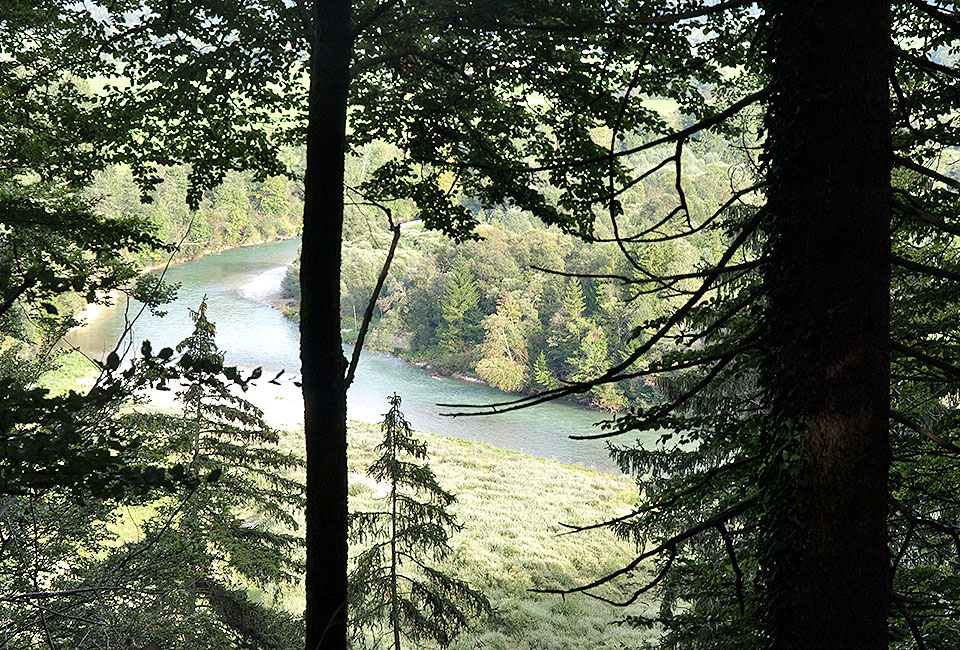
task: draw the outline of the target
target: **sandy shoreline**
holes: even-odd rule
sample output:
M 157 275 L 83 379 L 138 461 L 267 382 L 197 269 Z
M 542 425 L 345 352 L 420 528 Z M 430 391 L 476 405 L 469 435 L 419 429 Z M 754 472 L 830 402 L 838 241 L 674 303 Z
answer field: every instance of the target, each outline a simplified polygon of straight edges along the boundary
M 87 303 L 78 311 L 73 315 L 79 324 L 71 329 L 71 332 L 87 325 L 100 316 L 103 311 L 115 305 L 120 296 L 119 291 L 115 289 L 102 295 L 98 295 L 95 302 Z

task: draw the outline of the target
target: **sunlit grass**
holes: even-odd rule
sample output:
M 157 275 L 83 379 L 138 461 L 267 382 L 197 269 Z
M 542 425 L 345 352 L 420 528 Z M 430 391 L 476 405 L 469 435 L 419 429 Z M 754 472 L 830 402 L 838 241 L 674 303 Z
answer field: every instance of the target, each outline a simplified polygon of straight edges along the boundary
M 37 383 L 38 387 L 47 389 L 54 395 L 60 395 L 72 389 L 81 392 L 91 386 L 98 373 L 97 367 L 80 352 L 73 351 L 59 356 L 54 360 L 54 368 L 42 375 Z
M 485 593 L 494 607 L 494 615 L 474 634 L 459 638 L 453 648 L 518 649 L 612 648 L 639 647 L 653 640 L 653 633 L 619 626 L 615 622 L 626 615 L 651 614 L 655 604 L 648 598 L 623 611 L 579 594 L 565 597 L 536 593 L 532 589 L 569 588 L 589 582 L 619 568 L 635 557 L 636 548 L 604 531 L 564 535 L 562 523 L 575 525 L 596 522 L 629 511 L 637 490 L 632 478 L 579 468 L 471 441 L 420 432 L 429 447 L 431 465 L 443 487 L 457 495 L 458 501 L 451 509 L 466 527 L 452 537 L 453 555 L 447 568 Z M 372 509 L 383 488 L 365 475 L 365 469 L 376 456 L 374 448 L 380 440 L 379 425 L 351 422 L 349 429 L 350 504 L 354 510 Z M 58 370 L 44 377 L 44 387 L 63 392 L 91 376 L 96 370 L 81 354 L 64 355 Z M 302 584 L 263 592 L 251 587 L 250 598 L 300 614 L 304 607 Z M 152 509 L 134 508 L 118 513 L 110 529 L 124 542 L 142 539 L 144 522 L 154 513 Z M 280 446 L 302 454 L 304 436 L 300 430 L 284 432 Z M 622 597 L 621 587 L 606 590 L 605 596 Z
M 584 584 L 623 566 L 636 555 L 633 545 L 616 539 L 606 531 L 564 535 L 560 522 L 576 525 L 594 522 L 629 511 L 636 488 L 632 479 L 566 465 L 475 442 L 422 433 L 429 446 L 430 462 L 441 485 L 459 498 L 451 509 L 466 527 L 451 539 L 454 552 L 449 568 L 486 594 L 496 613 L 476 634 L 458 639 L 453 648 L 518 649 L 606 648 L 639 647 L 652 633 L 619 626 L 614 623 L 626 614 L 651 614 L 652 601 L 642 601 L 628 610 L 616 609 L 583 595 L 561 596 L 535 593 L 531 589 L 568 588 Z M 384 490 L 363 473 L 375 456 L 374 448 L 380 439 L 379 425 L 351 422 L 349 432 L 350 503 L 353 510 L 373 509 L 374 501 Z M 278 603 L 295 612 L 303 610 L 302 589 L 284 591 Z M 283 444 L 297 449 L 302 443 L 302 434 L 288 433 Z M 606 590 L 606 596 L 623 596 L 619 589 Z

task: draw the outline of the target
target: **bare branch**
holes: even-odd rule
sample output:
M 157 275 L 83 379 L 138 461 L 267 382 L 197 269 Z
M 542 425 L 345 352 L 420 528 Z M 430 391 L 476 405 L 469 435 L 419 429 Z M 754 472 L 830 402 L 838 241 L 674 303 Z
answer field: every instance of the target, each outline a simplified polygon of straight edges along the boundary
M 713 222 L 718 218 L 732 205 L 739 200 L 745 195 L 753 192 L 764 186 L 764 181 L 751 186 L 737 191 L 726 201 L 709 217 L 696 227 L 692 227 L 683 232 L 657 237 L 647 237 L 645 236 L 658 229 L 664 222 L 639 233 L 635 236 L 628 238 L 628 241 L 636 243 L 657 243 L 685 237 L 692 235 L 702 230 Z
M 401 234 L 400 224 L 392 224 L 393 237 L 386 258 L 382 267 L 376 284 L 364 313 L 362 322 L 353 351 L 345 379 L 345 388 L 349 387 L 353 381 L 362 350 L 364 341 L 371 321 L 376 304 L 386 280 Z
M 924 526 L 934 531 L 944 534 L 951 538 L 958 554 L 960 554 L 960 530 L 954 527 L 948 525 L 943 522 L 919 515 L 909 510 L 906 506 L 896 499 L 891 496 L 891 501 L 897 511 L 901 513 L 908 521 L 913 523 L 918 526 Z
M 941 9 L 930 5 L 920 0 L 907 0 L 910 4 L 919 10 L 950 28 L 956 31 L 960 31 L 960 22 L 954 17 L 948 14 Z
M 743 593 L 743 574 L 736 556 L 735 548 L 729 532 L 723 522 L 717 525 L 718 532 L 723 540 L 735 574 L 735 584 L 738 602 L 740 609 L 742 615 L 745 611 L 745 601 Z
M 136 589 L 131 587 L 121 586 L 109 586 L 97 585 L 58 591 L 45 591 L 27 592 L 5 597 L 0 597 L 0 602 L 15 602 L 22 601 L 41 600 L 60 597 L 95 592 L 121 592 L 155 594 L 162 594 L 167 592 L 162 590 L 148 589 Z
M 25 292 L 37 284 L 37 279 L 31 276 L 25 276 L 22 283 L 7 296 L 0 305 L 0 315 L 5 314 L 22 295 Z
M 622 601 L 616 601 L 588 591 L 583 591 L 582 593 L 594 599 L 616 607 L 626 607 L 633 603 L 642 595 L 652 589 L 664 579 L 671 568 L 677 555 L 677 549 L 673 548 L 664 566 L 655 578 L 644 586 L 638 589 L 628 598 Z M 542 593 L 554 593 L 562 595 L 575 592 L 575 589 L 567 590 L 535 590 L 530 591 Z
M 894 51 L 900 59 L 908 61 L 920 67 L 929 71 L 942 73 L 955 79 L 960 79 L 960 71 L 930 60 L 925 57 L 917 55 L 897 47 Z
M 893 200 L 892 205 L 896 208 L 908 214 L 933 225 L 944 232 L 954 235 L 960 236 L 960 227 L 951 224 L 947 224 L 943 218 L 932 214 L 918 207 L 904 203 L 899 201 Z
M 686 318 L 688 314 L 713 285 L 717 278 L 722 275 L 727 263 L 753 233 L 765 214 L 759 210 L 743 227 L 724 253 L 718 263 L 688 300 L 671 315 L 655 334 L 626 357 L 623 361 L 607 370 L 604 374 L 594 379 L 508 401 L 484 405 L 443 403 L 437 405 L 452 408 L 473 408 L 486 410 L 472 413 L 444 413 L 449 416 L 462 416 L 483 415 L 510 411 L 528 407 L 564 396 L 584 392 L 597 385 L 618 380 L 618 375 L 628 368 L 666 336 L 671 329 Z
M 891 255 L 891 262 L 896 266 L 925 275 L 953 281 L 960 282 L 960 273 L 950 271 L 912 261 L 895 255 Z
M 901 413 L 896 411 L 891 411 L 890 415 L 890 419 L 916 432 L 929 439 L 941 447 L 955 453 L 960 453 L 960 446 L 951 442 L 911 420 Z
M 569 435 L 570 439 L 576 440 L 603 439 L 617 436 L 629 430 L 646 430 L 646 427 L 655 423 L 660 419 L 681 407 L 710 384 L 723 368 L 730 363 L 736 355 L 735 353 L 728 353 L 716 363 L 712 369 L 691 388 L 666 405 L 655 408 L 641 419 L 630 423 L 628 428 L 619 427 L 618 429 L 598 434 L 582 435 Z
M 904 618 L 909 628 L 917 646 L 917 650 L 926 650 L 926 646 L 923 638 L 923 634 L 910 612 L 906 607 L 904 600 L 898 593 L 892 593 L 894 603 L 898 610 Z
M 564 277 L 583 278 L 598 279 L 617 280 L 624 284 L 631 284 L 637 281 L 633 278 L 615 274 L 597 274 L 561 271 L 554 269 L 550 269 L 536 265 L 529 265 L 530 269 L 550 274 Z
M 898 155 L 894 155 L 893 160 L 897 163 L 906 168 L 936 180 L 954 189 L 960 190 L 960 182 L 953 179 L 917 163 L 903 156 Z
M 890 343 L 891 350 L 898 352 L 904 355 L 925 363 L 954 377 L 960 377 L 960 367 L 955 366 L 947 362 L 929 355 L 917 349 L 893 340 Z
M 568 161 L 533 167 L 514 167 L 500 168 L 490 165 L 461 165 L 479 169 L 494 170 L 516 173 L 531 173 L 560 170 L 572 167 L 585 166 L 603 162 L 613 158 L 624 157 L 657 147 L 661 145 L 684 140 L 699 132 L 715 126 L 749 106 L 766 97 L 770 91 L 767 87 L 744 97 L 725 109 L 687 128 L 626 150 L 608 153 L 599 157 Z
M 703 474 L 696 483 L 684 489 L 667 499 L 645 506 L 625 515 L 585 526 L 574 526 L 560 522 L 560 525 L 570 529 L 560 534 L 566 535 L 610 526 L 653 511 L 672 507 L 679 499 L 694 493 L 704 487 L 715 477 L 728 471 L 741 468 L 757 462 L 761 459 L 760 454 L 739 459 L 719 467 L 712 468 Z
M 588 584 L 563 591 L 555 591 L 551 593 L 580 593 L 598 587 L 634 570 L 645 560 L 666 551 L 674 551 L 679 544 L 703 532 L 716 527 L 748 510 L 759 501 L 761 492 L 757 492 L 699 523 L 667 539 L 652 549 L 645 551 L 625 566 Z

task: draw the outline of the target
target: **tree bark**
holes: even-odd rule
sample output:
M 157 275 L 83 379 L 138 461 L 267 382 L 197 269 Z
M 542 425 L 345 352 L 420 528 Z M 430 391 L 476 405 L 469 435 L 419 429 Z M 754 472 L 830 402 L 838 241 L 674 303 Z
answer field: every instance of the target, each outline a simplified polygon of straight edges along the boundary
M 306 542 L 306 650 L 344 650 L 346 646 L 347 576 L 347 491 L 345 362 L 340 333 L 340 280 L 346 114 L 352 44 L 349 0 L 326 0 L 317 3 L 311 48 L 309 112 L 307 132 L 307 157 L 301 263 L 301 353 L 307 471 Z
M 888 73 L 891 68 L 889 3 L 875 0 L 773 0 L 770 5 L 773 30 L 771 76 L 774 90 L 767 122 L 769 255 L 767 329 L 769 359 L 764 381 L 771 397 L 770 468 L 766 474 L 765 556 L 770 594 L 767 628 L 770 648 L 787 650 L 886 649 L 891 586 L 886 534 L 889 410 L 890 165 L 892 161 L 889 108 Z

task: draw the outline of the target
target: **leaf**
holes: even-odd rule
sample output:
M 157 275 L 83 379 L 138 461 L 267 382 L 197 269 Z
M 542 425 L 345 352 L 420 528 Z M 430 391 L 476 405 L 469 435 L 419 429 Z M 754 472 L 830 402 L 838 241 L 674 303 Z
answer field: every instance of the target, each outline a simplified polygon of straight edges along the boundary
M 148 358 L 152 356 L 152 348 L 151 344 L 149 340 L 145 340 L 142 345 L 141 352 L 143 357 Z
M 249 378 L 249 380 L 254 380 L 260 378 L 262 374 L 262 368 L 258 367 L 253 370 Z
M 206 479 L 206 483 L 216 483 L 221 478 L 222 472 L 222 468 L 214 468 L 208 475 Z
M 169 347 L 164 347 L 158 354 L 159 358 L 165 361 L 169 359 L 173 356 L 173 349 Z
M 109 353 L 106 363 L 106 367 L 110 370 L 115 370 L 119 367 L 120 363 L 120 359 L 118 354 L 114 351 Z
M 41 307 L 49 314 L 53 315 L 57 315 L 59 313 L 56 307 L 49 303 L 41 303 Z

